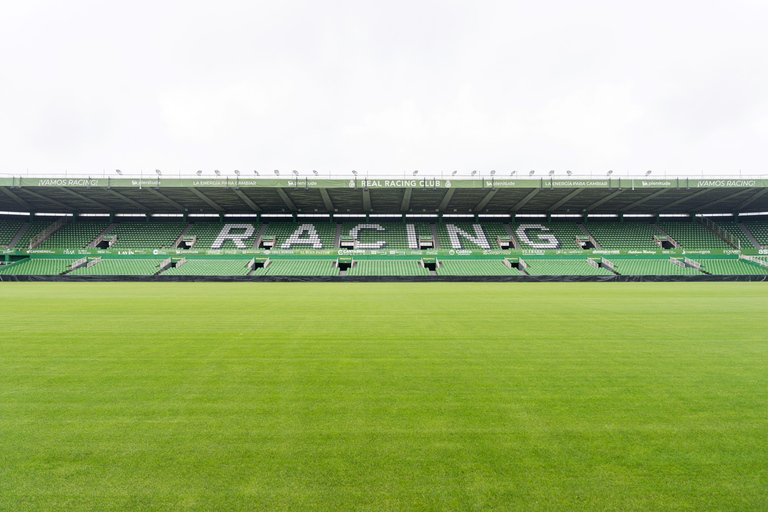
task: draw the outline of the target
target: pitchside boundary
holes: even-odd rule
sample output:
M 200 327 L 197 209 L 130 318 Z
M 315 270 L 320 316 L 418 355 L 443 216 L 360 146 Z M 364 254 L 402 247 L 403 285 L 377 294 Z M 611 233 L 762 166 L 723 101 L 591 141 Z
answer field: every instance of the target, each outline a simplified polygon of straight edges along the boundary
M 542 276 L 515 275 L 509 276 L 202 276 L 180 275 L 169 276 L 157 275 L 131 275 L 125 276 L 107 275 L 103 276 L 91 275 L 0 275 L 0 281 L 29 282 L 200 282 L 250 282 L 254 283 L 267 282 L 367 283 L 382 282 L 415 282 L 419 283 L 440 282 L 539 282 L 543 283 L 564 282 L 746 282 L 761 282 L 768 281 L 768 275 L 602 275 L 554 276 L 550 275 Z

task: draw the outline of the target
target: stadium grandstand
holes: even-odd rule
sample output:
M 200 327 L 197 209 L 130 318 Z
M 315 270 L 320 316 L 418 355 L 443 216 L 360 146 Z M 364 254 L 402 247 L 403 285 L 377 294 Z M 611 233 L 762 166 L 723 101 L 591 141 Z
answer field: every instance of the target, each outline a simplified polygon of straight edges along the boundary
M 30 275 L 66 279 L 86 279 L 149 276 L 197 279 L 218 276 L 264 279 L 285 277 L 347 279 L 371 278 L 456 279 L 538 279 L 556 276 L 595 279 L 696 276 L 712 278 L 763 278 L 768 272 L 768 180 L 640 179 L 411 179 L 347 178 L 343 179 L 183 178 L 131 179 L 117 176 L 88 179 L 30 178 L 0 178 L 0 280 Z

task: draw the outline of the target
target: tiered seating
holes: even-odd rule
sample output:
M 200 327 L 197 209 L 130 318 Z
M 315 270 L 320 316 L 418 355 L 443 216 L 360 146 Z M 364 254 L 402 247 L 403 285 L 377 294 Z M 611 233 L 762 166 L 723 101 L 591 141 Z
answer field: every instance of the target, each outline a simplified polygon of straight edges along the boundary
M 331 260 L 273 260 L 268 267 L 255 269 L 252 275 L 271 275 L 278 276 L 282 275 L 289 276 L 328 276 L 339 275 L 339 269 L 333 266 Z
M 150 249 L 171 248 L 187 224 L 179 221 L 154 221 L 150 222 L 142 221 L 122 221 L 115 226 L 115 228 L 108 234 L 117 236 L 117 241 L 112 247 L 115 249 Z
M 542 226 L 544 234 L 554 235 L 560 242 L 562 249 L 578 249 L 582 248 L 576 243 L 576 238 L 586 238 L 585 234 L 576 222 L 562 221 L 554 221 L 548 222 L 544 219 L 538 219 L 534 218 L 530 219 L 519 219 L 515 222 L 509 224 L 518 239 L 523 249 L 529 249 L 532 247 L 516 233 L 521 224 L 532 224 Z M 535 244 L 540 241 L 535 235 L 532 240 Z
M 44 218 L 36 218 L 31 221 L 28 227 L 13 248 L 19 250 L 27 249 L 31 240 L 37 235 L 51 225 L 56 222 L 55 218 L 46 217 Z
M 466 275 L 467 276 L 485 276 L 508 275 L 521 275 L 521 272 L 515 268 L 510 268 L 505 265 L 502 260 L 494 259 L 496 260 L 441 260 L 442 266 L 436 269 L 437 275 L 458 276 Z
M 708 230 L 698 222 L 687 219 L 678 221 L 661 221 L 656 224 L 678 242 L 684 249 L 695 250 L 718 249 L 728 249 L 732 248 L 728 244 Z
M 277 240 L 276 248 L 281 249 L 288 238 L 292 235 L 304 224 L 311 224 L 317 232 L 323 249 L 332 249 L 334 246 L 336 231 L 336 224 L 327 222 L 310 222 L 299 219 L 298 223 L 290 222 L 269 222 L 264 234 L 264 239 L 270 239 L 276 236 Z M 307 244 L 296 244 L 291 248 L 296 249 L 312 249 L 314 246 Z M 302 239 L 307 239 L 307 234 L 305 233 Z
M 616 266 L 617 272 L 622 275 L 703 275 L 697 270 L 690 267 L 686 268 L 680 267 L 674 264 L 668 259 L 614 259 L 613 262 Z
M 707 259 L 705 260 L 699 260 L 705 271 L 713 275 L 763 275 L 768 274 L 768 268 L 760 267 L 738 259 Z
M 719 217 L 710 219 L 716 224 L 724 229 L 741 243 L 741 248 L 746 249 L 750 249 L 754 248 L 754 244 L 748 238 L 736 221 L 729 217 Z
M 354 267 L 347 270 L 347 276 L 407 276 L 430 275 L 429 270 L 421 266 L 417 260 L 390 261 L 386 260 L 358 260 Z
M 471 240 L 459 235 L 459 241 L 462 247 L 454 247 L 451 243 L 447 225 L 453 225 L 462 230 L 471 236 L 476 237 L 475 222 L 456 222 L 443 219 L 445 221 L 436 224 L 437 231 L 440 248 L 445 250 L 456 249 L 468 249 L 475 250 L 492 248 L 498 250 L 498 245 L 496 242 L 496 237 L 490 235 L 487 229 L 482 223 L 480 228 L 490 247 L 482 247 Z M 509 236 L 503 226 L 503 224 L 494 224 L 494 232 L 496 232 L 496 227 L 499 226 L 504 230 L 504 237 L 508 238 Z
M 54 259 L 32 258 L 15 265 L 0 270 L 0 274 L 15 275 L 56 275 L 61 274 L 70 269 L 73 259 Z
M 91 267 L 81 267 L 69 273 L 69 275 L 153 275 L 159 271 L 158 265 L 164 260 L 154 259 L 105 259 Z
M 256 243 L 262 224 L 258 222 L 253 222 L 227 221 L 227 223 L 223 223 L 216 221 L 203 221 L 201 222 L 195 222 L 185 234 L 185 238 L 197 237 L 197 241 L 193 249 L 210 249 L 217 238 L 227 224 L 245 224 L 253 226 L 254 230 L 252 236 L 242 241 L 247 248 L 251 248 Z M 231 240 L 224 240 L 221 249 L 238 249 L 238 246 Z M 239 229 L 237 230 L 232 230 L 231 233 L 243 233 L 245 230 Z
M 246 266 L 248 260 L 243 259 L 235 260 L 201 259 L 189 259 L 182 266 L 170 268 L 162 272 L 162 275 L 198 275 L 202 276 L 225 275 L 246 275 L 252 270 Z
M 768 221 L 760 220 L 744 219 L 743 223 L 747 228 L 760 245 L 765 247 L 768 246 Z
M 38 247 L 41 249 L 79 249 L 84 248 L 109 226 L 109 221 L 93 220 L 78 220 L 76 221 L 71 221 L 49 237 L 49 238 Z
M 530 275 L 614 275 L 609 270 L 602 268 L 596 268 L 592 266 L 585 260 L 567 260 L 525 259 L 530 266 L 525 269 L 526 273 Z
M 590 220 L 585 226 L 602 248 L 609 249 L 634 250 L 658 250 L 659 246 L 654 241 L 654 236 L 659 236 L 662 234 L 648 221 L 626 221 L 622 222 L 612 221 L 594 221 Z
M 484 222 L 481 224 L 487 235 L 492 248 L 495 249 L 500 249 L 497 240 L 498 238 L 505 239 L 509 239 L 510 236 L 503 222 Z
M 27 221 L 23 218 L 5 218 L 0 221 L 0 247 L 7 247 L 22 227 Z
M 406 224 L 413 224 L 416 232 L 417 237 L 420 236 L 432 237 L 431 228 L 428 223 L 400 222 L 380 222 L 374 219 L 369 222 L 363 220 L 352 222 L 344 222 L 342 225 L 342 237 L 349 236 L 351 230 L 360 225 L 369 224 L 378 224 L 386 231 L 378 231 L 374 229 L 364 229 L 359 231 L 357 240 L 363 244 L 369 244 L 381 241 L 387 242 L 381 249 L 389 249 L 406 250 L 410 249 L 407 238 Z M 413 240 L 413 245 L 417 247 L 418 239 Z

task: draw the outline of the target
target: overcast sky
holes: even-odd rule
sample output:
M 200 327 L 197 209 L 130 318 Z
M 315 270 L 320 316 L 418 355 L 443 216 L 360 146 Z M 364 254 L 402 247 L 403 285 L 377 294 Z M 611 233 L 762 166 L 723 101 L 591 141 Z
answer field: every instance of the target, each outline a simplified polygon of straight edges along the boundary
M 4 2 L 0 22 L 0 173 L 100 172 L 104 170 L 191 172 L 198 170 L 282 170 L 386 173 L 491 170 L 603 172 L 608 169 L 639 172 L 768 173 L 768 22 L 768 2 L 755 0 L 707 1 L 472 1 L 210 1 L 42 1 Z

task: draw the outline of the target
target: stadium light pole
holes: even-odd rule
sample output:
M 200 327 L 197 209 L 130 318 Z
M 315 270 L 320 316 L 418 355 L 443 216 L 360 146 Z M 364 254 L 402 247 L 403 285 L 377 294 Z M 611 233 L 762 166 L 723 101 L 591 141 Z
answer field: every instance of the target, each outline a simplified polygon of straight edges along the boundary
M 197 176 L 201 176 L 203 171 L 202 170 L 198 170 L 197 172 L 196 170 L 196 174 Z
M 279 170 L 274 170 L 274 174 L 277 176 L 279 176 Z
M 256 177 L 260 176 L 259 172 L 256 170 L 252 171 L 254 172 L 255 176 L 258 176 Z
M 214 170 L 214 173 L 217 175 L 215 176 L 220 176 L 220 171 L 218 170 Z
M 122 175 L 123 174 L 121 170 L 120 169 L 116 169 L 116 173 L 119 175 Z

